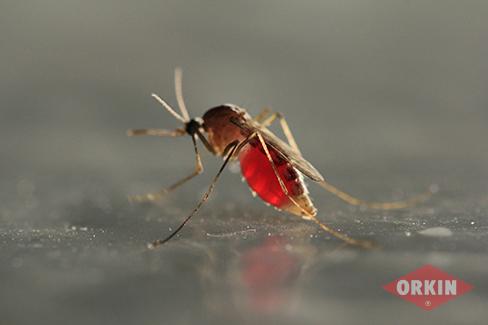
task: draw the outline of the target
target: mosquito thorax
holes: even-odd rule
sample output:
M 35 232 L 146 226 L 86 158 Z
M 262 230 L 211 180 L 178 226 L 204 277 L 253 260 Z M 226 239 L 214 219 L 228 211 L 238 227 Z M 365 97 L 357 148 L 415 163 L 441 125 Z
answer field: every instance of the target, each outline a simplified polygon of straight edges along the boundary
M 246 135 L 243 133 L 241 128 L 232 121 L 238 121 L 244 125 L 250 117 L 244 109 L 232 104 L 224 104 L 209 109 L 202 117 L 203 123 L 203 128 L 206 133 L 209 144 L 213 147 L 214 151 L 217 155 L 223 154 L 228 145 L 236 141 L 243 141 Z

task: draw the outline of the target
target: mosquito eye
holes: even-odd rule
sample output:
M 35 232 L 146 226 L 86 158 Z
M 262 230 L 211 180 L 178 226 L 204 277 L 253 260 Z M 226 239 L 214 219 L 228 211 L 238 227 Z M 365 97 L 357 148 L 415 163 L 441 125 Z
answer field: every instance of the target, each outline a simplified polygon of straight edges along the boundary
M 200 127 L 200 123 L 192 119 L 185 125 L 185 131 L 189 134 L 191 135 L 196 134 Z

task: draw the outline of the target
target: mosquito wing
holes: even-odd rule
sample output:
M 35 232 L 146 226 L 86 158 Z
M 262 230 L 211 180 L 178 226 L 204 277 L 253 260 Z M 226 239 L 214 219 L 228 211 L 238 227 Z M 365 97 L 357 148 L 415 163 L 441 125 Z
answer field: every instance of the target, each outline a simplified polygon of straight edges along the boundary
M 250 134 L 256 131 L 260 133 L 268 146 L 270 146 L 278 152 L 290 163 L 301 172 L 315 182 L 319 182 L 324 180 L 324 177 L 313 166 L 310 162 L 303 158 L 303 156 L 274 134 L 268 129 L 255 121 L 251 119 L 246 119 L 245 123 L 233 120 L 232 122 L 245 130 Z

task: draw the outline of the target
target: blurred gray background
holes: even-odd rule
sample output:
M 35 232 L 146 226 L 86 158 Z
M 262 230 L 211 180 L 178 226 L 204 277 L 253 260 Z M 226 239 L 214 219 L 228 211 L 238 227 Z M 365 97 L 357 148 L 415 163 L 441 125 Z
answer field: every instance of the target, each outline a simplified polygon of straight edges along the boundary
M 488 117 L 488 5 L 487 1 L 337 1 L 4 1 L 0 1 L 0 324 L 196 324 L 207 323 L 356 324 L 482 324 L 487 317 L 488 171 L 487 129 Z M 175 65 L 184 68 L 184 93 L 191 115 L 200 116 L 210 107 L 229 102 L 245 107 L 253 116 L 266 106 L 285 114 L 305 157 L 333 183 L 358 196 L 372 200 L 400 199 L 423 191 L 433 183 L 441 189 L 431 200 L 412 209 L 384 212 L 352 208 L 310 183 L 310 190 L 322 221 L 354 237 L 371 239 L 382 245 L 380 250 L 364 251 L 348 248 L 307 222 L 274 210 L 253 198 L 235 170 L 224 174 L 211 200 L 175 240 L 155 252 L 144 250 L 146 242 L 167 235 L 194 206 L 222 161 L 204 153 L 205 173 L 158 204 L 128 204 L 126 195 L 158 190 L 190 172 L 194 163 L 190 139 L 126 138 L 126 128 L 181 126 L 149 96 L 154 91 L 174 105 L 173 77 Z M 474 285 L 475 290 L 428 313 L 385 292 L 380 286 L 429 262 Z

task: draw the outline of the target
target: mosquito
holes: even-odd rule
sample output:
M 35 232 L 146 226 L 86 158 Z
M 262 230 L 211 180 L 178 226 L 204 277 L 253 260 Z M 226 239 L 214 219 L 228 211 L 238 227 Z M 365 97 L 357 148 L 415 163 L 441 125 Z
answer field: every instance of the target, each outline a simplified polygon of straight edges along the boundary
M 323 230 L 348 244 L 368 248 L 372 247 L 372 242 L 352 238 L 326 225 L 317 218 L 317 210 L 313 204 L 304 180 L 304 176 L 351 205 L 384 210 L 399 209 L 408 207 L 428 199 L 435 190 L 430 189 L 424 193 L 403 201 L 387 202 L 371 202 L 356 198 L 332 185 L 303 157 L 284 116 L 280 113 L 265 109 L 253 118 L 242 108 L 232 104 L 224 104 L 210 109 L 200 118 L 190 118 L 182 94 L 182 70 L 176 67 L 174 80 L 176 97 L 180 114 L 155 93 L 151 95 L 172 115 L 184 125 L 173 130 L 159 129 L 131 129 L 127 131 L 127 136 L 143 136 L 176 137 L 189 135 L 192 141 L 195 155 L 195 168 L 193 172 L 170 186 L 157 192 L 128 197 L 131 202 L 149 202 L 158 200 L 167 194 L 203 172 L 203 166 L 197 144 L 198 139 L 210 153 L 223 158 L 223 163 L 210 184 L 207 190 L 191 212 L 174 231 L 165 238 L 156 240 L 148 244 L 148 248 L 155 248 L 167 242 L 177 234 L 198 211 L 210 196 L 221 174 L 230 161 L 238 160 L 243 176 L 253 193 L 275 208 L 314 222 Z M 283 141 L 268 129 L 278 119 L 287 141 Z

